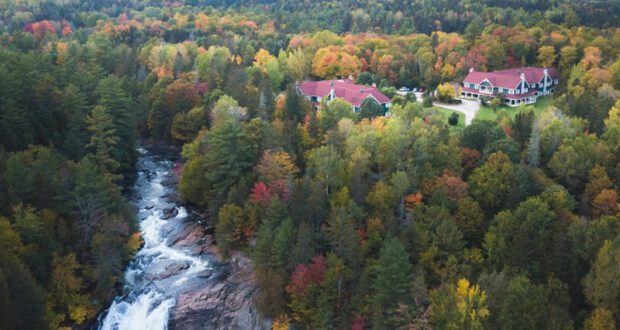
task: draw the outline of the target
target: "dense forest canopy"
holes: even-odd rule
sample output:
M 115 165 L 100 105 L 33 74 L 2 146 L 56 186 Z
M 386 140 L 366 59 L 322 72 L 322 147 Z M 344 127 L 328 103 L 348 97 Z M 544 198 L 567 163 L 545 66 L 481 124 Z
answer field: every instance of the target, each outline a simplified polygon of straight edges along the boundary
M 91 327 L 100 311 L 118 291 L 124 267 L 141 243 L 125 188 L 132 182 L 137 140 L 149 140 L 182 146 L 183 161 L 179 189 L 184 201 L 207 211 L 223 254 L 239 249 L 252 256 L 261 293 L 256 306 L 278 328 L 293 324 L 300 328 L 573 329 L 612 329 L 620 324 L 620 227 L 617 191 L 620 187 L 620 4 L 616 1 L 535 0 L 295 1 L 0 1 L 0 329 Z M 491 120 L 477 118 L 469 127 L 457 127 L 435 108 L 395 94 L 400 86 L 435 88 L 442 83 L 459 81 L 470 69 L 493 70 L 522 66 L 556 67 L 563 79 L 545 108 L 498 109 Z M 355 114 L 348 103 L 337 99 L 316 112 L 296 89 L 296 81 L 350 77 L 362 84 L 374 84 L 394 101 L 389 117 L 377 116 L 371 108 Z

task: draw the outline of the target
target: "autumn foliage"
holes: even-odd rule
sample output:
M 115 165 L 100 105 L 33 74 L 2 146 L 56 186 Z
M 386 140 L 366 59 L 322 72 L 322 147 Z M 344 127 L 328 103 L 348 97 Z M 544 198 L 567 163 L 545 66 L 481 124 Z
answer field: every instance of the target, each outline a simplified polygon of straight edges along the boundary
M 28 24 L 24 27 L 24 31 L 31 33 L 39 39 L 41 39 L 48 33 L 52 34 L 56 34 L 56 29 L 50 21 L 46 20 L 43 20 L 38 22 Z M 63 32 L 64 34 L 64 27 Z

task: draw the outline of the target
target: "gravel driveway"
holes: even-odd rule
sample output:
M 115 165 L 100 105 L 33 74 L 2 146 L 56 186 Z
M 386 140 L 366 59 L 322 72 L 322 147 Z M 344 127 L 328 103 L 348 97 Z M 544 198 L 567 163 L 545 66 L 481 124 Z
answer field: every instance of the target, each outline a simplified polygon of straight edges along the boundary
M 463 113 L 465 116 L 465 126 L 469 125 L 475 117 L 477 113 L 480 109 L 480 103 L 477 101 L 464 99 L 460 99 L 462 100 L 462 104 L 455 104 L 451 105 L 434 102 L 434 105 L 442 108 L 457 111 Z M 416 98 L 418 102 L 422 102 L 423 98 L 422 93 L 416 93 Z
M 478 101 L 461 99 L 463 103 L 461 104 L 447 105 L 449 104 L 443 104 L 435 102 L 434 105 L 443 108 L 460 112 L 465 115 L 465 125 L 469 125 L 475 117 L 477 113 L 480 109 L 480 104 Z

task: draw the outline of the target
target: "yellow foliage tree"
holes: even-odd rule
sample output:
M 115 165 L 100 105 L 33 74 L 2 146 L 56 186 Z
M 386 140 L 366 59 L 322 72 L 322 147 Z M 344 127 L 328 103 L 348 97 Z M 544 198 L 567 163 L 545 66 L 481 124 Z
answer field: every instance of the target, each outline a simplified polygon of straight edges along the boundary
M 272 330 L 288 330 L 290 325 L 290 319 L 287 314 L 282 314 L 275 319 L 272 324 Z
M 450 84 L 448 83 L 442 83 L 444 84 L 440 84 L 437 88 L 437 96 L 440 101 L 444 102 L 448 102 L 455 98 L 457 96 L 455 88 Z
M 584 67 L 586 69 L 588 69 L 599 66 L 601 61 L 601 52 L 599 48 L 597 47 L 589 46 L 584 49 L 584 54 L 581 63 Z
M 461 318 L 461 322 L 463 326 L 463 329 L 483 329 L 482 321 L 488 317 L 490 313 L 486 305 L 486 293 L 480 289 L 478 285 L 470 286 L 468 279 L 460 279 L 457 284 L 456 295 L 456 305 Z
M 555 48 L 552 46 L 543 46 L 539 48 L 538 53 L 538 61 L 541 67 L 550 67 L 554 64 L 556 59 L 556 55 Z
M 254 60 L 254 65 L 263 71 L 263 73 L 266 73 L 267 67 L 268 64 L 274 61 L 278 60 L 266 50 L 261 48 L 256 54 Z
M 315 55 L 312 62 L 312 73 L 316 76 L 322 78 L 326 78 L 347 77 L 351 75 L 356 76 L 359 72 L 361 68 L 361 62 L 358 57 L 341 50 L 337 47 L 320 48 Z
M 589 316 L 584 323 L 584 330 L 615 330 L 616 328 L 614 319 L 612 314 L 609 310 L 602 308 L 595 308 Z

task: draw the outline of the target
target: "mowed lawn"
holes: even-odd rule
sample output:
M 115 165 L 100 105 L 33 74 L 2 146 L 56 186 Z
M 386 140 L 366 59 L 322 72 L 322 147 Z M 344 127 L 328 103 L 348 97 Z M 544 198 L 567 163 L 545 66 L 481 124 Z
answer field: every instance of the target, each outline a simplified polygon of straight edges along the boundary
M 457 125 L 453 126 L 449 126 L 451 127 L 451 131 L 460 131 L 464 129 L 465 125 L 465 116 L 463 113 L 453 110 L 441 108 L 437 106 L 433 106 L 433 110 L 438 112 L 440 113 L 444 116 L 446 124 L 448 123 L 448 118 L 454 113 L 456 113 L 459 117 Z
M 484 120 L 490 120 L 494 121 L 497 119 L 497 115 L 500 111 L 504 110 L 508 113 L 511 118 L 515 118 L 516 114 L 526 109 L 526 108 L 533 107 L 535 116 L 539 116 L 543 112 L 545 111 L 552 100 L 552 96 L 546 96 L 538 99 L 535 104 L 531 105 L 515 107 L 503 106 L 498 107 L 496 112 L 491 106 L 485 106 L 481 105 L 480 111 L 476 115 L 475 119 Z

